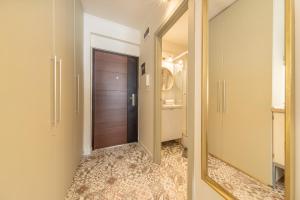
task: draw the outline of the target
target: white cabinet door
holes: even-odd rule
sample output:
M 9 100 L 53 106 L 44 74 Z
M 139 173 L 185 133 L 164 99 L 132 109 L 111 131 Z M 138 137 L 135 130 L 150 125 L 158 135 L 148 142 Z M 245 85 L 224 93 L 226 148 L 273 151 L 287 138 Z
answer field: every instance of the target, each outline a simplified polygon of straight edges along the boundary
M 222 90 L 220 81 L 224 79 L 223 74 L 223 53 L 222 49 L 223 41 L 223 37 L 221 33 L 222 31 L 222 26 L 219 25 L 219 22 L 211 21 L 209 27 L 210 31 L 209 32 L 209 93 L 208 124 L 207 142 L 208 140 L 208 152 L 212 154 L 221 158 L 223 151 L 223 143 L 222 145 L 223 138 L 222 121 L 223 117 L 222 106 L 222 97 L 221 92 Z
M 270 167 L 272 163 L 272 117 L 271 113 L 272 101 L 272 37 L 273 30 L 272 27 L 273 6 L 271 1 L 238 1 L 237 3 L 224 11 L 210 21 L 209 32 L 209 47 L 210 95 L 209 102 L 210 110 L 209 114 L 208 145 L 208 152 L 217 152 L 216 156 L 228 162 L 234 166 L 250 174 L 265 183 L 272 185 L 272 168 Z M 225 80 L 225 85 L 222 85 L 223 90 L 222 97 L 222 104 L 224 108 L 222 119 L 218 119 L 216 113 L 216 80 Z M 256 13 L 251 12 L 247 7 L 255 9 Z M 221 131 L 218 129 L 221 120 Z M 221 77 L 217 77 L 221 71 Z M 216 71 L 219 67 L 222 70 Z M 265 18 L 261 18 L 262 14 Z
M 162 109 L 162 132 L 161 137 L 162 142 L 167 141 L 178 139 L 182 138 L 183 128 L 183 109 L 181 108 L 179 109 Z

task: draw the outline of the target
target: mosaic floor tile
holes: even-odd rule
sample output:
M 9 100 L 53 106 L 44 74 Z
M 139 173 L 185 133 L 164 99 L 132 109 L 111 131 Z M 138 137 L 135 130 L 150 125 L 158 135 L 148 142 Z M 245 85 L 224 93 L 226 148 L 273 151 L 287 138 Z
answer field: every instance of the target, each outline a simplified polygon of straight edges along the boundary
M 137 144 L 127 144 L 115 147 L 96 150 L 89 156 L 83 159 L 75 175 L 73 183 L 65 200 L 187 200 L 187 158 L 183 157 L 184 151 L 183 146 L 175 142 L 163 143 L 161 154 L 162 154 L 162 159 L 161 165 L 154 164 L 148 154 Z
M 229 165 L 213 156 L 209 155 L 208 164 L 208 173 L 211 178 L 238 199 L 243 200 L 284 200 L 285 195 L 284 194 L 284 184 L 279 183 L 273 188 L 269 186 L 263 184 L 245 174 L 241 172 Z

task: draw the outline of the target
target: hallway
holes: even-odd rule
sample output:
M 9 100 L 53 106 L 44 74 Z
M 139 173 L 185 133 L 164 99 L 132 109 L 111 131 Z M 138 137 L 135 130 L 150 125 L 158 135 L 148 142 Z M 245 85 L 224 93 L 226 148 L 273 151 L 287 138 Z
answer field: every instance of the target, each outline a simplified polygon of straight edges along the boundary
M 187 158 L 184 157 L 184 149 L 182 145 L 175 142 L 170 142 L 163 145 L 161 153 L 162 155 L 162 163 L 159 165 L 152 163 L 150 156 L 146 153 L 140 145 L 136 143 L 127 144 L 119 146 L 106 148 L 93 151 L 92 155 L 84 157 L 77 171 L 72 185 L 65 200 L 72 200 L 83 199 L 87 200 L 94 199 L 109 200 L 116 199 L 120 199 L 124 200 L 129 199 L 143 200 L 158 199 L 170 199 L 187 200 Z
M 248 200 L 300 200 L 300 0 L 130 0 L 126 1 L 116 0 L 0 0 L 0 7 L 0 123 L 0 200 L 229 200 L 233 199 Z

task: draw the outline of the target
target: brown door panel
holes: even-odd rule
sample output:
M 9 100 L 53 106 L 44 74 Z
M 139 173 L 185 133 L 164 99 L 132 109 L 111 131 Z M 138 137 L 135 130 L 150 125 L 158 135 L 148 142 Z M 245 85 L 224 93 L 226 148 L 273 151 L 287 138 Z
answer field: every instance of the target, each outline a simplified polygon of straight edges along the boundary
M 95 104 L 98 105 L 102 105 L 100 106 L 96 106 L 96 113 L 102 111 L 102 110 L 117 109 L 126 109 L 127 107 L 127 91 L 96 91 L 95 98 Z
M 96 70 L 95 68 L 95 70 L 96 72 L 101 71 L 111 72 L 115 72 L 123 74 L 126 74 L 127 72 L 126 68 L 124 68 L 124 64 L 125 66 L 126 62 L 125 63 L 111 62 L 104 60 L 99 59 L 95 62 L 102 62 L 100 63 L 95 63 Z
M 97 123 L 113 123 L 118 122 L 127 123 L 127 109 L 111 109 L 109 110 L 100 110 L 99 112 L 95 112 L 95 118 L 94 122 Z
M 95 75 L 96 77 L 94 83 L 95 81 L 96 87 L 96 92 L 100 90 L 112 90 L 123 91 L 127 91 L 127 74 L 116 73 L 103 71 L 98 71 Z
M 137 76 L 138 59 L 134 57 L 130 57 L 122 55 L 114 54 L 97 50 L 94 50 L 93 59 L 93 127 L 93 149 L 94 149 L 123 144 L 131 142 L 137 141 Z M 132 100 L 132 95 L 135 94 L 134 104 Z
M 127 126 L 125 125 L 123 126 L 119 126 L 111 128 L 108 128 L 102 129 L 101 133 L 95 133 L 94 136 L 94 149 L 100 148 L 117 145 L 123 144 L 127 143 Z
M 98 50 L 94 50 L 95 57 L 94 58 L 96 62 L 97 63 L 101 63 L 103 61 L 107 61 L 111 63 L 126 63 L 127 61 L 127 57 L 123 55 L 116 54 L 108 52 L 106 52 Z

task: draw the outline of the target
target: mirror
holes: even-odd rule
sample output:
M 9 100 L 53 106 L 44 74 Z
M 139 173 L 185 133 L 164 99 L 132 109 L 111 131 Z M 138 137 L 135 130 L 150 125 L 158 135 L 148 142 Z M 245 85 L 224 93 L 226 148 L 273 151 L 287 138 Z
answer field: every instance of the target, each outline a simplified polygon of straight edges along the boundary
M 286 40 L 291 31 L 285 29 L 285 23 L 292 23 L 284 17 L 291 15 L 284 0 L 231 0 L 227 1 L 209 0 L 204 0 L 203 66 L 202 103 L 202 118 L 203 122 L 202 133 L 202 157 L 202 178 L 226 199 L 291 199 L 291 179 L 290 152 L 291 148 L 289 140 L 292 133 L 290 126 L 292 113 L 288 110 L 292 94 L 288 93 L 292 87 L 292 76 L 286 73 L 293 67 L 290 62 L 292 45 L 290 40 Z
M 172 89 L 174 82 L 174 78 L 172 73 L 169 69 L 162 67 L 161 74 L 162 72 L 162 85 L 161 89 L 162 91 L 166 91 Z
M 181 71 L 177 71 L 175 74 L 175 82 L 176 86 L 179 90 L 183 90 L 183 83 L 184 79 L 183 81 L 184 73 L 181 69 Z

